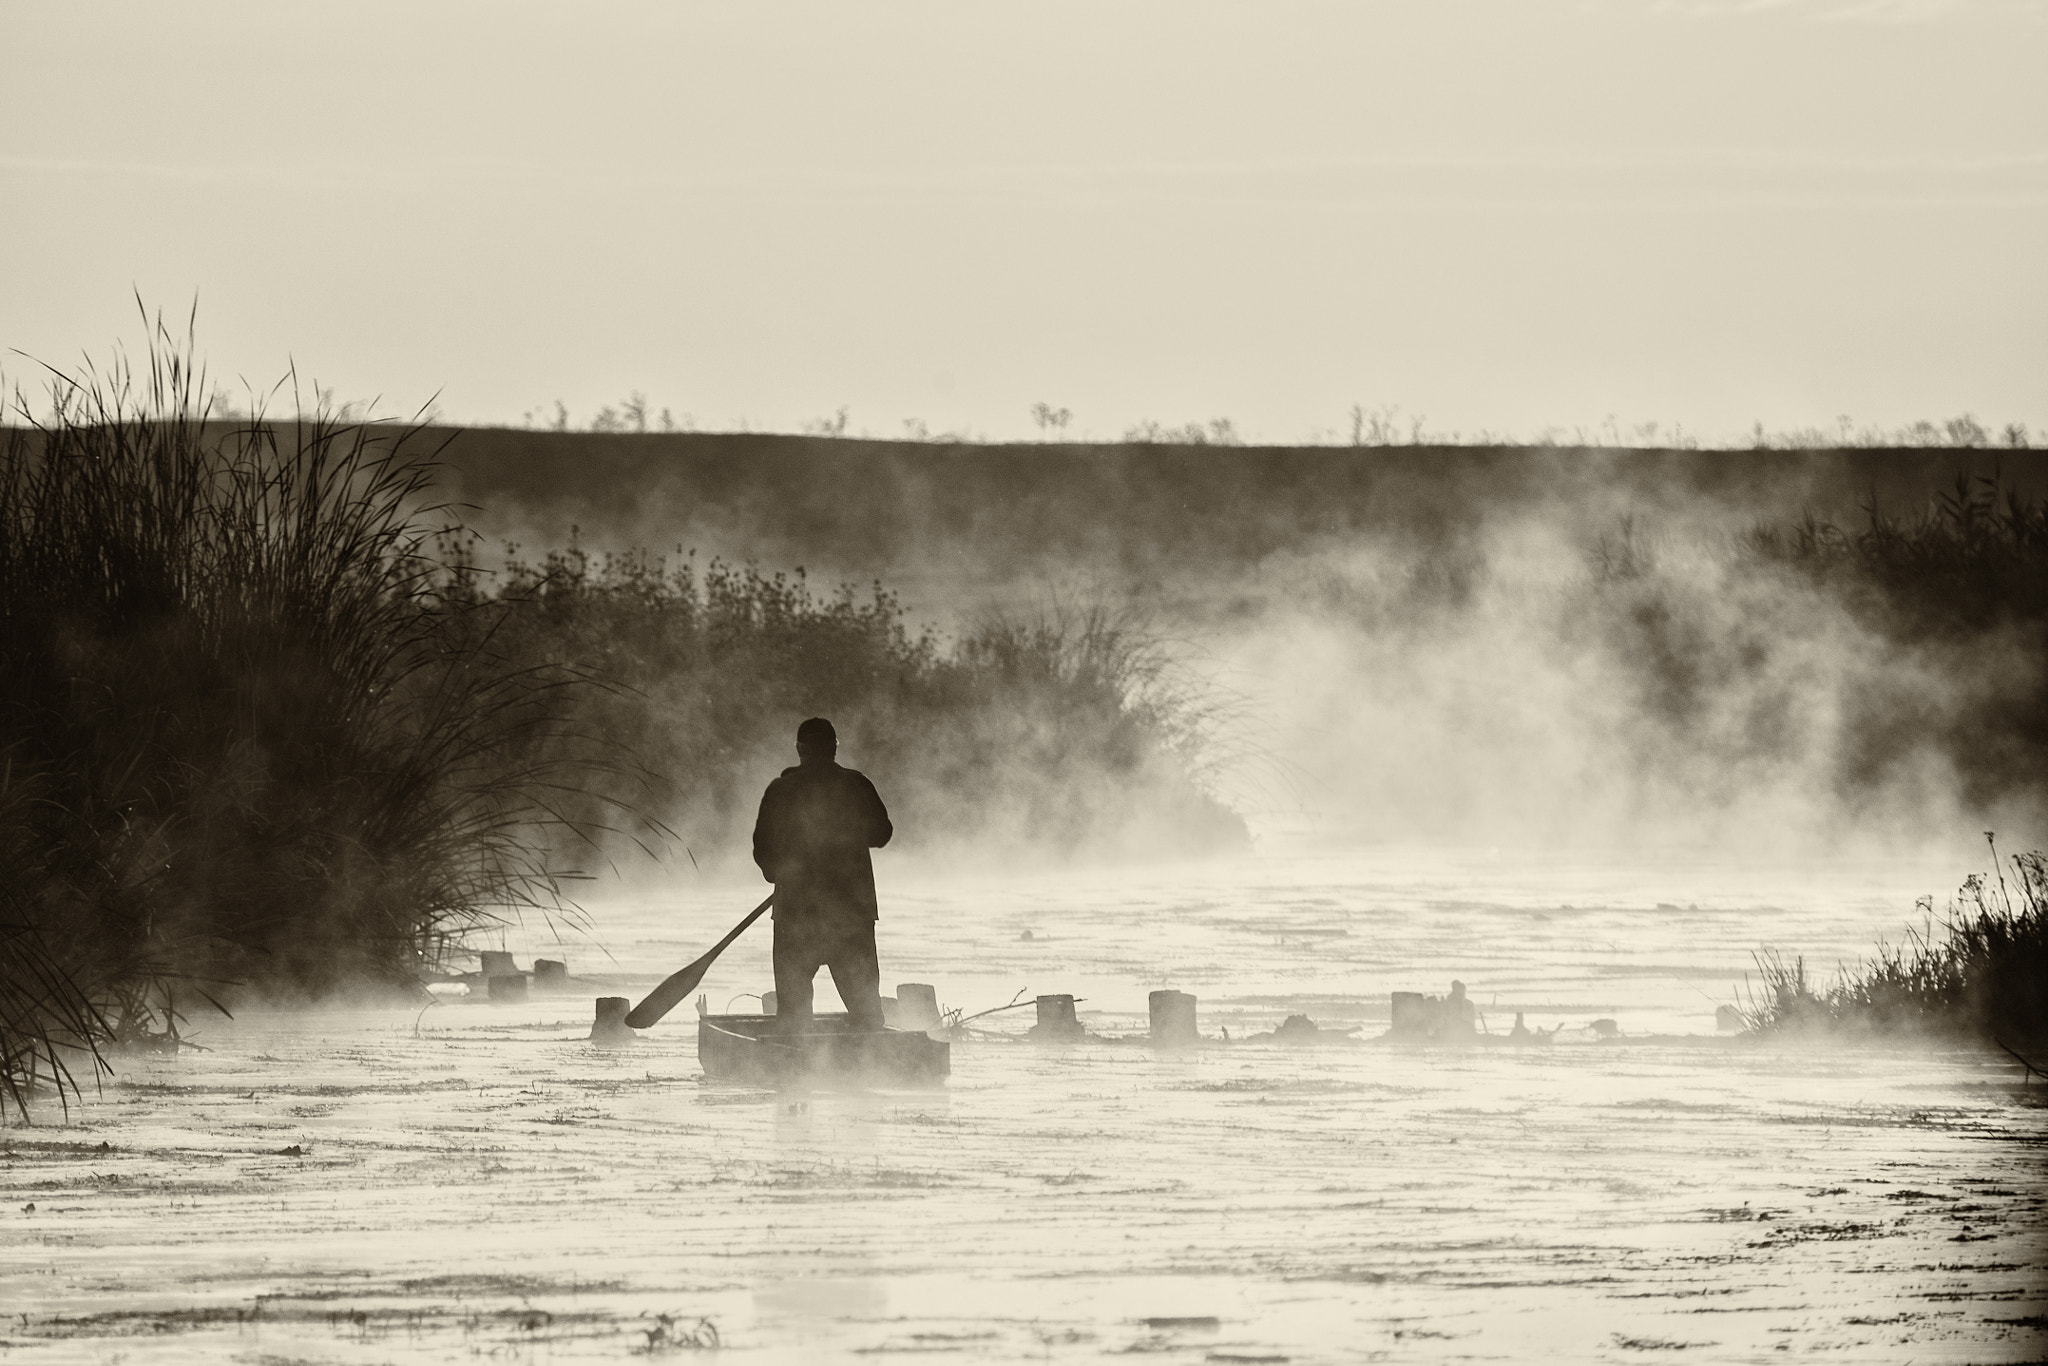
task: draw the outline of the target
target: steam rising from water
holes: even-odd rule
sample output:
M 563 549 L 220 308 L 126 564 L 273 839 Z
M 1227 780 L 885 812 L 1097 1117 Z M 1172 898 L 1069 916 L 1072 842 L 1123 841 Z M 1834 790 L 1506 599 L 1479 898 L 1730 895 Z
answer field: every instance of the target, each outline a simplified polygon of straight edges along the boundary
M 2030 833 L 2041 813 L 2031 781 L 1989 781 L 1944 741 L 1964 722 L 2035 687 L 2038 667 L 2022 639 L 1991 633 L 1910 650 L 1837 595 L 1742 551 L 1741 538 L 1759 523 L 1787 524 L 1808 509 L 1852 523 L 1861 504 L 1914 508 L 1974 457 L 1966 452 L 1599 452 L 1546 450 L 1238 451 L 1173 448 L 984 448 L 711 436 L 643 438 L 485 432 L 467 434 L 450 455 L 485 535 L 561 544 L 574 524 L 586 545 L 695 548 L 808 566 L 814 581 L 879 579 L 901 593 L 911 619 L 956 631 L 987 610 L 1062 596 L 1140 610 L 1231 706 L 1222 789 L 1260 832 L 1311 830 L 1339 842 L 1610 843 L 1787 848 L 1811 841 L 1946 842 L 1985 823 Z M 2007 467 L 2008 485 L 2039 485 L 2038 464 Z
M 1945 839 L 1981 823 L 2029 822 L 2037 808 L 2029 792 L 1971 803 L 1950 755 L 1933 741 L 1945 721 L 2031 674 L 2032 662 L 1994 644 L 1957 656 L 1902 655 L 1838 601 L 1782 573 L 1763 572 L 1736 554 L 1733 527 L 1702 518 L 1656 537 L 1599 547 L 1541 512 L 1503 519 L 1452 552 L 1333 548 L 1293 566 L 1294 590 L 1278 586 L 1265 607 L 1221 638 L 1230 677 L 1269 729 L 1268 749 L 1293 778 L 1294 817 L 1338 840 L 1602 844 L 1620 842 L 1775 849 L 1812 841 Z M 1266 819 L 1288 820 L 1287 807 L 1269 803 Z

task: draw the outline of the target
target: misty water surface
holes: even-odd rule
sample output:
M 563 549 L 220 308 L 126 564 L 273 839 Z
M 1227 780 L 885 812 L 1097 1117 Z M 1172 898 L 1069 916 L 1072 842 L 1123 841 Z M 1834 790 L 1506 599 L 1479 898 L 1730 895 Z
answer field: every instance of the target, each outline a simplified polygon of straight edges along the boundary
M 1097 1041 L 1049 1049 L 1020 1041 L 1029 1010 L 985 1020 L 1004 1034 L 960 1043 L 943 1092 L 772 1092 L 702 1082 L 688 1007 L 625 1050 L 585 1043 L 592 994 L 637 994 L 751 906 L 758 883 L 686 881 L 592 900 L 593 940 L 531 928 L 505 936 L 517 955 L 567 956 L 580 990 L 520 1005 L 250 1014 L 198 1027 L 207 1054 L 133 1059 L 64 1126 L 6 1135 L 0 1273 L 16 1359 L 110 1361 L 145 1346 L 151 1360 L 432 1361 L 468 1351 L 532 1362 L 619 1360 L 710 1320 L 736 1359 L 799 1362 L 938 1352 L 963 1360 L 1352 1361 L 1370 1359 L 1777 1360 L 1781 1348 L 1847 1361 L 2031 1360 L 2040 1350 L 2043 1120 L 2008 1061 L 1985 1051 L 1766 1044 L 1717 1037 L 1713 1017 L 1762 943 L 1824 963 L 1861 952 L 1939 872 L 1921 864 L 1692 864 L 1509 851 L 1293 851 L 1165 869 L 940 877 L 882 859 L 884 981 L 930 980 L 948 1005 L 998 1005 L 1019 990 L 1073 992 Z M 1363 1041 L 1302 1049 L 1217 1041 L 1182 1057 L 1111 1039 L 1142 1031 L 1146 991 L 1168 985 L 1199 994 L 1204 1034 L 1245 1039 L 1298 1012 L 1369 1041 L 1383 1031 L 1391 989 L 1441 990 L 1458 976 L 1498 1034 L 1520 1009 L 1535 1027 L 1567 1026 L 1552 1046 L 1406 1050 Z M 742 941 L 706 984 L 715 1009 L 766 984 L 766 935 Z M 1613 1018 L 1622 1037 L 1602 1044 L 1575 1029 Z

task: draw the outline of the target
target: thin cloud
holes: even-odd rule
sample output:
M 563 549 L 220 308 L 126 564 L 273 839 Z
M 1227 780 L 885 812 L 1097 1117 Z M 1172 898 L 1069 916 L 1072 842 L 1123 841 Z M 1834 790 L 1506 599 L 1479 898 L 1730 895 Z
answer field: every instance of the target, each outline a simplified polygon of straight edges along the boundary
M 2040 19 L 2048 17 L 2048 0 L 1655 0 L 1647 7 L 1650 13 L 1714 19 L 1735 18 L 1769 14 L 1820 22 L 1859 22 L 1889 24 L 1927 23 L 1969 16 L 2002 16 Z

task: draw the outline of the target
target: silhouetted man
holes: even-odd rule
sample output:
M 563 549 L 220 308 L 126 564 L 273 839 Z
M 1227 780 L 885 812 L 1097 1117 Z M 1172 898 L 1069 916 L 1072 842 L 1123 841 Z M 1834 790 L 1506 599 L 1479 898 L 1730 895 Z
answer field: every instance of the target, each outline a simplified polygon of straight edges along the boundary
M 814 718 L 804 721 L 797 731 L 798 763 L 771 782 L 763 795 L 753 839 L 754 856 L 766 879 L 775 884 L 773 963 L 780 1024 L 789 1032 L 804 1032 L 812 1021 L 813 979 L 820 966 L 828 967 L 856 1031 L 883 1028 L 875 934 L 878 907 L 869 849 L 886 845 L 894 830 L 875 787 L 863 774 L 836 764 L 836 734 L 829 720 Z

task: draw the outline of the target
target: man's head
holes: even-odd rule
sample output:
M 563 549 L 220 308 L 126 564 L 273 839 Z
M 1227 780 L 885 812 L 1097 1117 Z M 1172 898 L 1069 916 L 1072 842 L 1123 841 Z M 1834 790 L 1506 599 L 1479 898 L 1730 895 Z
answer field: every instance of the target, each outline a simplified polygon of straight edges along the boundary
M 830 721 L 823 718 L 814 717 L 804 721 L 798 728 L 796 740 L 800 761 L 829 761 L 835 757 L 837 744 L 836 733 Z

